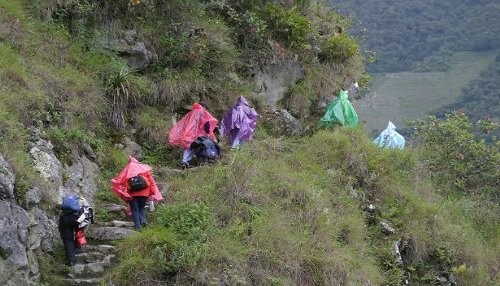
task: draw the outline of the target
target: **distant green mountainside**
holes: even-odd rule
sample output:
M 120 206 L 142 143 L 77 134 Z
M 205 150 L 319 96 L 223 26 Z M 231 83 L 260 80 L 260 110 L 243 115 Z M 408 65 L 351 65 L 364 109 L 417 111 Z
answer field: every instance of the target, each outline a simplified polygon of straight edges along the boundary
M 491 52 L 478 53 L 472 52 L 462 52 L 453 54 L 450 58 L 450 68 L 444 72 L 404 72 L 380 74 L 374 74 L 370 90 L 363 99 L 354 102 L 355 108 L 372 135 L 376 135 L 385 128 L 389 119 L 401 130 L 408 128 L 408 121 L 418 119 L 431 114 L 440 114 L 444 111 L 448 112 L 465 107 L 468 115 L 472 112 L 477 113 L 477 116 L 471 116 L 472 120 L 479 118 L 492 111 L 480 109 L 485 106 L 495 106 L 498 96 L 495 101 L 495 94 L 485 94 L 492 89 L 487 87 L 497 84 L 493 81 L 484 85 L 485 88 L 481 90 L 481 96 L 477 93 L 471 97 L 464 97 L 462 92 L 468 88 L 470 82 L 474 82 L 478 80 L 489 80 L 493 78 L 483 76 L 484 71 L 495 62 L 495 53 Z M 469 104 L 474 106 L 474 111 L 470 110 L 463 103 L 470 100 Z M 479 105 L 473 97 L 480 97 L 483 102 Z M 408 132 L 403 132 L 408 136 Z
M 442 108 L 441 112 L 448 112 L 451 110 L 456 110 L 461 109 L 473 119 L 478 120 L 484 117 L 490 117 L 498 119 L 500 115 L 500 53 L 496 57 L 494 62 L 488 68 L 481 72 L 480 77 L 470 82 L 462 91 L 463 95 L 460 100 Z
M 395 0 L 330 0 L 329 2 L 345 14 L 352 15 L 355 19 L 353 24 L 354 32 L 363 38 L 364 48 L 376 52 L 377 63 L 367 67 L 370 72 L 394 72 L 411 70 L 420 71 L 442 71 L 448 68 L 447 56 L 452 52 L 467 51 L 485 51 L 494 49 L 500 45 L 500 0 L 433 0 L 429 1 Z

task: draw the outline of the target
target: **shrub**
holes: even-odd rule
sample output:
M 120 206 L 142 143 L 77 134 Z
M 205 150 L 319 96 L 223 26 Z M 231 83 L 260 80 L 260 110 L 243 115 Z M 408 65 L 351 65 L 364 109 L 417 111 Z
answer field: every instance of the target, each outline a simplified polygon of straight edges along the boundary
M 268 3 L 265 7 L 264 12 L 265 17 L 269 31 L 275 39 L 284 43 L 287 47 L 294 48 L 300 48 L 305 42 L 306 37 L 312 30 L 311 23 L 309 19 L 301 14 L 299 10 L 295 7 L 288 9 L 284 8 L 272 3 Z
M 487 145 L 484 140 L 479 140 L 471 131 L 472 125 L 467 116 L 461 112 L 454 112 L 441 119 L 431 116 L 425 119 L 413 123 L 415 130 L 414 138 L 421 148 L 423 160 L 429 169 L 431 175 L 442 189 L 469 193 L 488 192 L 498 198 L 498 192 L 500 155 L 498 151 L 498 146 Z
M 140 98 L 146 98 L 150 93 L 150 87 L 148 82 L 142 78 L 134 74 L 134 71 L 129 68 L 124 62 L 112 62 L 110 65 L 106 75 L 104 85 L 106 93 L 112 102 L 111 110 L 109 119 L 112 126 L 119 130 L 124 128 L 127 124 L 126 117 L 127 109 L 135 104 L 137 104 Z
M 327 61 L 340 62 L 344 62 L 358 53 L 359 47 L 353 38 L 345 34 L 342 34 L 329 37 L 324 40 L 322 46 L 322 50 L 320 54 L 320 57 Z

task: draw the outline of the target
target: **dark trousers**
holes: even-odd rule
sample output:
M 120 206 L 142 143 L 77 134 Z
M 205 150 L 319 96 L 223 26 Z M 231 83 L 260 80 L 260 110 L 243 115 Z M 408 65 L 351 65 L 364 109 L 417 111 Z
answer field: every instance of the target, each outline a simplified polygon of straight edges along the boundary
M 136 230 L 140 230 L 142 227 L 146 225 L 146 212 L 145 207 L 148 197 L 142 196 L 136 196 L 129 202 L 130 210 L 131 208 L 132 217 L 135 227 Z
M 70 237 L 68 238 L 64 238 L 62 239 L 63 241 L 66 259 L 67 263 L 71 266 L 75 264 L 76 262 L 76 246 L 75 239 Z

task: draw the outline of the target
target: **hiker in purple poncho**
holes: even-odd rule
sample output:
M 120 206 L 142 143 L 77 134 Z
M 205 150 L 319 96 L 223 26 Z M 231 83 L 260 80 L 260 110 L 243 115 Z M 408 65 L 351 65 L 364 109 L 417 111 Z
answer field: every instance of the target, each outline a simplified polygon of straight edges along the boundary
M 220 131 L 222 135 L 227 137 L 231 145 L 231 149 L 237 148 L 238 145 L 244 142 L 252 140 L 253 133 L 256 126 L 256 121 L 258 115 L 254 109 L 249 106 L 247 100 L 242 96 L 240 96 L 237 102 L 225 115 L 221 122 Z

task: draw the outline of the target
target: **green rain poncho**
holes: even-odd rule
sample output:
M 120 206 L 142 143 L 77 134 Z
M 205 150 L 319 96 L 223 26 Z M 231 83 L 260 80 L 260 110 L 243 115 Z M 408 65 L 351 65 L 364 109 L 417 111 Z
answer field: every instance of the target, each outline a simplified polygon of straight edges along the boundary
M 325 127 L 330 128 L 337 124 L 343 127 L 355 127 L 358 122 L 358 115 L 349 101 L 348 96 L 346 91 L 341 90 L 338 95 L 338 98 L 329 105 L 325 114 L 320 120 L 318 124 L 318 128 L 322 128 Z

